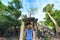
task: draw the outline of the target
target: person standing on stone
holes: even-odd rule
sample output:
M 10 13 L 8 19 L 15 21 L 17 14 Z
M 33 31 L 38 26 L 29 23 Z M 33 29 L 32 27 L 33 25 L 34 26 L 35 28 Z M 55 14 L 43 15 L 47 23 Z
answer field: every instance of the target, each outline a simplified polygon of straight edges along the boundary
M 28 23 L 26 30 L 25 28 L 26 36 L 26 40 L 33 40 L 33 31 L 34 31 L 33 27 L 31 23 Z

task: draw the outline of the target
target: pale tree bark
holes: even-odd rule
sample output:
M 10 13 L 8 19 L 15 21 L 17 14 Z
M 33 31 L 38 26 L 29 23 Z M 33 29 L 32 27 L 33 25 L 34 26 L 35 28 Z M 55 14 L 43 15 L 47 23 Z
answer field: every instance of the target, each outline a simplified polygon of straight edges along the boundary
M 33 40 L 38 40 L 38 35 L 37 30 L 37 26 L 38 25 L 34 24 L 34 29 L 33 36 Z
M 20 33 L 20 37 L 19 40 L 24 40 L 24 22 L 22 22 Z
M 59 31 L 60 33 L 60 28 L 58 24 L 54 18 L 48 13 L 47 13 L 50 18 L 53 22 L 56 28 L 56 34 L 57 36 Z

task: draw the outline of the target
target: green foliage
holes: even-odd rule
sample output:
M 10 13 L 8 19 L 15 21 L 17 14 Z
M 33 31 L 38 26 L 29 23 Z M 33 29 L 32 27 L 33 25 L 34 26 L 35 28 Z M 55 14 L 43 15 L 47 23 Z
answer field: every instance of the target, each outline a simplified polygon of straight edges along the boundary
M 14 16 L 17 20 L 21 15 L 21 11 L 20 10 L 22 7 L 22 5 L 20 0 L 11 0 L 13 1 L 9 2 L 8 8 L 10 9 L 8 10 L 13 16 L 14 14 Z
M 49 22 L 49 26 L 51 26 L 51 27 L 55 25 L 51 22 Z
M 22 19 L 27 18 L 27 15 L 22 15 L 22 17 L 21 15 Z
M 8 7 L 6 6 L 0 1 L 0 13 L 2 13 L 6 11 L 7 9 L 8 11 Z
M 50 37 L 46 37 L 45 40 L 51 40 Z
M 60 10 L 57 10 L 57 9 L 52 12 L 54 13 L 50 15 L 53 15 L 54 14 L 53 18 L 54 16 L 54 18 L 57 22 L 60 27 Z
M 30 18 L 32 14 L 33 15 L 37 13 L 38 8 L 30 8 L 29 13 L 30 11 Z
M 48 4 L 43 8 L 43 12 L 51 12 L 53 7 L 54 7 L 54 4 Z
M 21 24 L 21 20 L 18 20 L 18 19 L 21 15 L 21 11 L 20 10 L 22 7 L 21 1 L 17 0 L 12 0 L 11 3 L 10 1 L 8 6 L 4 5 L 0 0 L 0 28 L 9 28 L 13 26 L 19 26 L 20 28 Z
M 54 29 L 52 30 L 56 30 L 55 26 L 53 22 L 50 18 L 48 14 L 48 12 L 51 16 L 52 17 L 56 20 L 59 26 L 60 26 L 60 22 L 59 24 L 60 20 L 59 22 L 60 18 L 60 10 L 54 9 L 56 10 L 53 10 L 54 4 L 48 4 L 43 8 L 43 12 L 47 12 L 46 13 L 45 21 L 46 19 L 45 24 L 50 26 Z
M 56 20 L 59 26 L 60 26 L 60 10 L 55 10 L 50 13 L 52 17 Z M 51 25 L 54 26 L 54 24 L 51 20 L 47 13 L 46 12 L 46 17 L 45 18 L 48 25 L 49 23 L 50 27 Z M 51 22 L 53 23 L 50 23 Z

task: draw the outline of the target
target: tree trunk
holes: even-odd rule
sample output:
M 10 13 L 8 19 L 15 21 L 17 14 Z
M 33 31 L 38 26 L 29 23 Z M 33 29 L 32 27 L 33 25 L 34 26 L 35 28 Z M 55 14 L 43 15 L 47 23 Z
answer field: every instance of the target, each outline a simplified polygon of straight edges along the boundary
M 56 35 L 58 35 L 59 29 L 58 31 L 59 27 L 59 26 L 55 19 L 48 13 L 48 15 L 53 22 L 56 28 Z
M 16 26 L 14 26 L 14 35 L 16 35 Z
M 19 40 L 23 40 L 24 36 L 24 22 L 22 22 L 20 33 L 20 37 Z

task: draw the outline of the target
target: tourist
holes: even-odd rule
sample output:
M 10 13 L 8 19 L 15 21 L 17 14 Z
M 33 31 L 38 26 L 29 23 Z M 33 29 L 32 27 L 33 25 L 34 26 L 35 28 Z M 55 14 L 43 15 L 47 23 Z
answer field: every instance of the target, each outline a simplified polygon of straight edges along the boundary
M 25 28 L 26 36 L 26 40 L 33 40 L 33 28 L 32 24 L 28 23 L 27 26 L 26 30 Z

